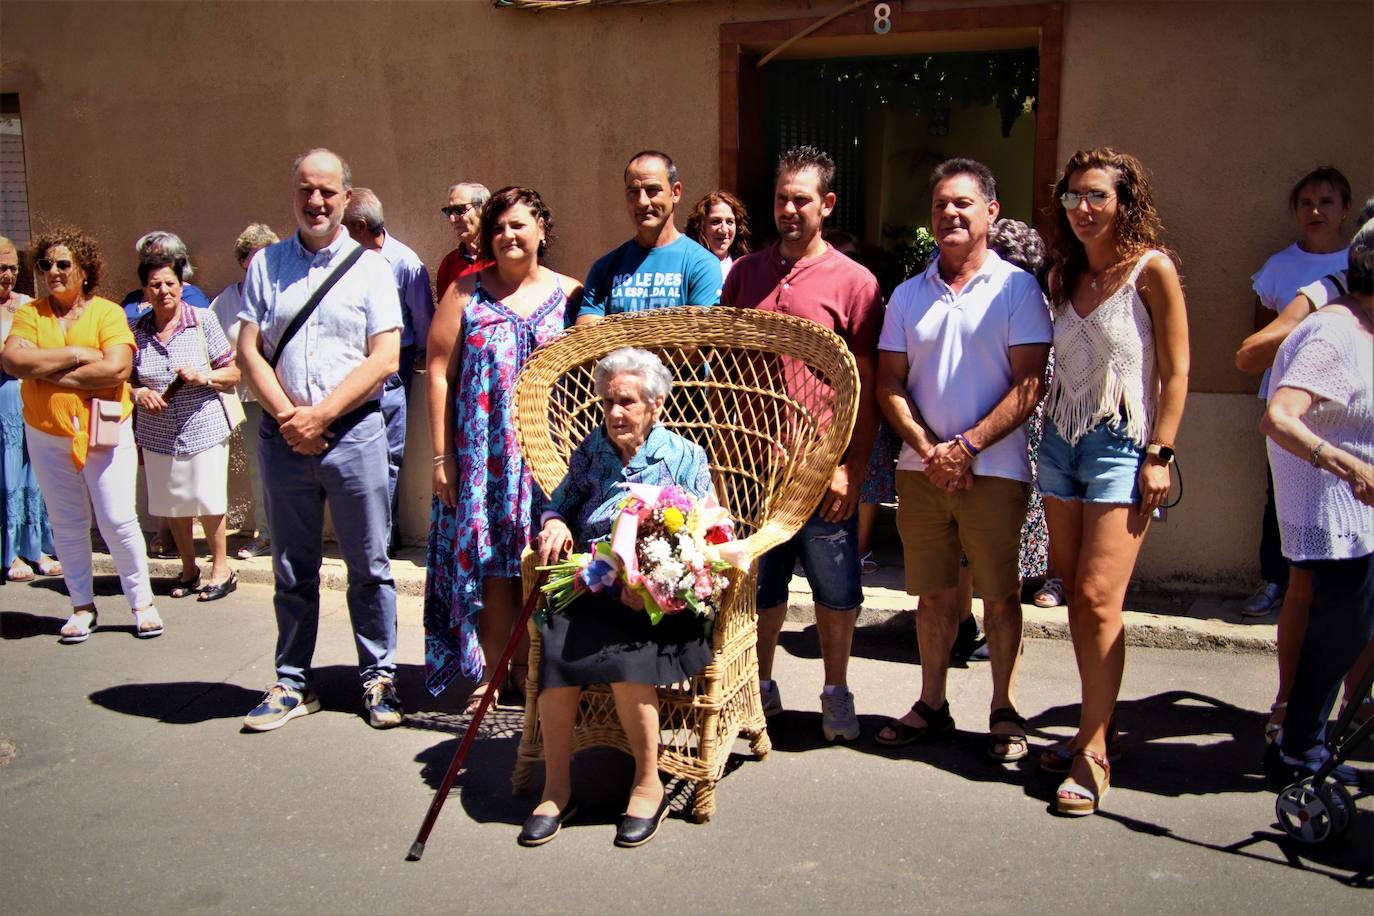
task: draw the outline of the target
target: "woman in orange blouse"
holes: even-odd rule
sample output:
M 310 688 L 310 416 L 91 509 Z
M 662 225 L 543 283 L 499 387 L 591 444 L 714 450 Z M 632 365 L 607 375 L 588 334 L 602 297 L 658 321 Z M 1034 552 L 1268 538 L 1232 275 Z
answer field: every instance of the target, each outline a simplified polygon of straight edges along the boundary
M 33 242 L 37 266 L 49 294 L 19 308 L 0 357 L 6 372 L 21 379 L 27 442 L 49 515 L 73 610 L 61 631 L 62 643 L 85 642 L 97 622 L 93 596 L 89 508 L 94 507 L 96 520 L 118 570 L 123 590 L 135 616 L 135 634 L 142 639 L 160 635 L 164 627 L 152 600 L 144 543 L 134 504 L 137 459 L 130 419 L 133 407 L 126 381 L 131 371 L 134 339 L 119 305 L 93 294 L 104 265 L 95 242 L 79 230 L 64 228 L 44 232 Z M 117 444 L 100 448 L 89 441 L 93 399 L 117 402 L 120 419 Z

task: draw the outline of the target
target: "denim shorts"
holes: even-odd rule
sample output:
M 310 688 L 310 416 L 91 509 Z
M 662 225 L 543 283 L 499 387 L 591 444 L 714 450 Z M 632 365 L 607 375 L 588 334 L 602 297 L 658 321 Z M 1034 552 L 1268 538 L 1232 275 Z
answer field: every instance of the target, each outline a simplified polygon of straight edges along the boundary
M 1140 500 L 1139 471 L 1145 459 L 1145 451 L 1125 431 L 1125 426 L 1117 419 L 1105 420 L 1089 430 L 1073 447 L 1059 434 L 1052 420 L 1046 415 L 1037 461 L 1038 487 L 1041 494 L 1059 499 L 1105 504 L 1138 504 Z
M 858 513 L 839 523 L 826 522 L 815 513 L 797 534 L 788 541 L 772 549 L 758 561 L 757 606 L 761 609 L 785 604 L 795 564 L 800 558 L 815 603 L 839 611 L 849 611 L 863 605 L 858 548 Z

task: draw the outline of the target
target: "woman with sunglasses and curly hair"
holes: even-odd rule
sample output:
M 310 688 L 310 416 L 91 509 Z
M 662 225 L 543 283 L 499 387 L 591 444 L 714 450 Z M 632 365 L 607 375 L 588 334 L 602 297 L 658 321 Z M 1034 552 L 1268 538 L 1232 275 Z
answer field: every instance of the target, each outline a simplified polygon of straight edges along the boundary
M 134 499 L 138 460 L 130 418 L 133 406 L 127 382 L 132 370 L 134 338 L 120 305 L 94 294 L 104 264 L 94 240 L 79 230 L 64 228 L 43 232 L 34 242 L 35 261 L 49 294 L 18 309 L 3 349 L 3 366 L 6 373 L 21 379 L 27 442 L 49 516 L 73 611 L 59 633 L 62 643 L 85 642 L 97 621 L 92 587 L 91 508 L 119 573 L 122 589 L 135 617 L 135 635 L 144 639 L 162 634 L 163 623 L 152 601 L 143 535 L 139 527 Z M 106 440 L 92 426 L 93 415 L 116 424 L 115 435 Z
M 748 214 L 742 202 L 728 191 L 717 190 L 708 193 L 695 204 L 687 220 L 686 234 L 706 248 L 720 260 L 722 282 L 728 274 L 734 260 L 751 252 Z
M 1075 816 L 1095 812 L 1110 783 L 1109 746 L 1114 743 L 1114 711 L 1124 670 L 1125 652 L 1122 612 L 1126 589 L 1153 512 L 1163 504 L 1171 487 L 1171 465 L 1188 386 L 1189 350 L 1185 300 L 1173 256 L 1161 246 L 1162 228 L 1144 167 L 1134 156 L 1107 147 L 1074 152 L 1055 188 L 1061 207 L 1055 220 L 1049 283 L 1054 321 L 1055 373 L 1049 390 L 1037 476 L 1049 530 L 1051 564 L 1062 577 L 1082 692 L 1079 730 L 1072 740 L 1042 752 L 1041 768 L 1068 774 L 1056 793 L 1058 812 Z

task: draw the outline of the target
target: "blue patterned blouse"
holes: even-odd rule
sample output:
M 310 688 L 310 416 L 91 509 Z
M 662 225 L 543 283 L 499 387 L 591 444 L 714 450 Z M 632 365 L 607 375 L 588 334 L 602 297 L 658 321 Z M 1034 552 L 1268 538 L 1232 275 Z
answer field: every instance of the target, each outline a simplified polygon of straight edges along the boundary
M 599 427 L 579 445 L 570 457 L 568 473 L 548 501 L 545 511 L 564 518 L 572 531 L 580 549 L 589 543 L 608 538 L 620 504 L 628 493 L 618 483 L 639 483 L 657 486 L 679 485 L 696 497 L 704 497 L 711 489 L 709 465 L 706 453 L 700 446 L 660 425 L 655 425 L 629 464 L 623 464 L 620 454 L 609 440 L 603 427 Z

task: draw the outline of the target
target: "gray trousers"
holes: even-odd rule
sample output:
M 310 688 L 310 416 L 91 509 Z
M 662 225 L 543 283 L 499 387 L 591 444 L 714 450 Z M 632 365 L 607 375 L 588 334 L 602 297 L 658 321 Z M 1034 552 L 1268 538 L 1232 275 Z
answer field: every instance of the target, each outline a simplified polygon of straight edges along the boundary
M 264 415 L 259 431 L 258 449 L 268 518 L 271 528 L 275 590 L 274 603 L 278 627 L 276 665 L 278 682 L 301 690 L 310 686 L 310 668 L 318 630 L 320 575 L 325 504 L 329 507 L 347 571 L 347 602 L 358 654 L 360 678 L 364 681 L 381 674 L 394 678 L 397 635 L 395 586 L 386 551 L 389 529 L 387 440 L 380 412 L 373 411 L 350 424 L 338 423 L 335 436 L 322 456 L 305 456 L 294 452 L 282 437 L 275 419 Z

